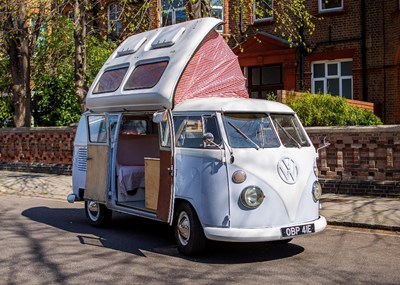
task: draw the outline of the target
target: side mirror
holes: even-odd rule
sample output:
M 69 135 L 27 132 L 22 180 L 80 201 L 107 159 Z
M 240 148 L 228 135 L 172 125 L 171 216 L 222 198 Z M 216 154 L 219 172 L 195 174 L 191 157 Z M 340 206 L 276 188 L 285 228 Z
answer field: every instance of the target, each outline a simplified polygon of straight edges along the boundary
M 214 135 L 212 133 L 208 132 L 206 133 L 205 133 L 203 137 L 203 141 L 206 145 L 209 144 L 213 144 L 214 142 Z
M 323 145 L 316 150 L 317 154 L 317 159 L 319 156 L 319 152 L 320 150 L 325 148 L 329 146 L 331 144 L 329 143 L 331 142 L 327 141 L 327 137 L 325 136 L 323 140 Z
M 153 114 L 153 122 L 155 123 L 159 123 L 167 121 L 168 115 L 167 111 L 166 110 L 164 111 L 159 111 Z

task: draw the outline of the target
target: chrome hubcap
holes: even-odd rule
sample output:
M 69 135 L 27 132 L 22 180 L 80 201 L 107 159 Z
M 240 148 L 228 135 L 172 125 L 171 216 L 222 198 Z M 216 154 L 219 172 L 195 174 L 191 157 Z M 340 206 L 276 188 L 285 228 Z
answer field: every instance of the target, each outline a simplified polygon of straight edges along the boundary
M 187 245 L 190 238 L 190 221 L 188 216 L 186 212 L 181 212 L 178 219 L 177 229 L 178 233 L 179 239 L 182 245 Z
M 88 204 L 88 213 L 91 220 L 96 221 L 98 219 L 99 213 L 99 206 L 97 202 L 91 201 Z

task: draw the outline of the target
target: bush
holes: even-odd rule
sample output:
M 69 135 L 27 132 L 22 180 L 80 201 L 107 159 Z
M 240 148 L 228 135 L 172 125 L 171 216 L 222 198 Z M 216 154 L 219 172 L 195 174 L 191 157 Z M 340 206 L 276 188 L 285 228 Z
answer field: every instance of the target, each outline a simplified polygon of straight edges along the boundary
M 340 97 L 328 95 L 319 95 L 307 93 L 302 96 L 294 98 L 290 100 L 289 105 L 298 115 L 304 126 L 341 126 L 364 125 L 380 125 L 383 123 L 379 118 L 369 111 L 365 109 L 347 104 L 346 100 Z
M 12 107 L 11 98 L 10 96 L 6 96 L 0 95 L 0 126 L 1 128 L 6 127 L 14 127 L 14 124 L 12 114 Z

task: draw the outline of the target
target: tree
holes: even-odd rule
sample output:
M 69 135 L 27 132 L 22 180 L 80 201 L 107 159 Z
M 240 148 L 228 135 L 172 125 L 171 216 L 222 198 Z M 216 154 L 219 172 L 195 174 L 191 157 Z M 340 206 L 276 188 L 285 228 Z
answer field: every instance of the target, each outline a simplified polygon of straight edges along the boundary
M 88 5 L 88 0 L 75 0 L 74 7 L 74 18 L 75 16 L 74 24 L 75 54 L 75 91 L 78 98 L 81 109 L 81 112 L 84 112 L 86 108 L 85 103 L 86 93 L 87 95 L 86 77 L 87 63 L 86 58 L 87 52 L 86 48 L 87 28 L 87 17 L 86 12 Z
M 29 127 L 31 123 L 31 90 L 30 86 L 31 76 L 31 62 L 33 53 L 43 20 L 45 14 L 46 2 L 41 0 L 34 1 L 14 0 L 4 0 L 0 6 L 0 26 L 3 33 L 3 39 L 6 53 L 9 59 L 9 66 L 11 77 L 11 84 L 12 100 L 14 111 L 13 119 L 16 127 Z

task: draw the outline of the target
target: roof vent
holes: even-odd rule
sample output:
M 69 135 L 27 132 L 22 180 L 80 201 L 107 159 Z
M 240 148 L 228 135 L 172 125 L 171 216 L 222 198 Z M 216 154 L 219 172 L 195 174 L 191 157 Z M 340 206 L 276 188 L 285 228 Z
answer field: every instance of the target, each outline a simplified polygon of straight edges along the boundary
M 152 49 L 155 49 L 169 47 L 174 45 L 185 31 L 185 27 L 174 27 L 173 29 L 169 29 L 159 34 L 152 43 L 151 46 Z
M 144 38 L 136 39 L 134 40 L 136 41 L 129 41 L 124 45 L 122 47 L 117 53 L 117 56 L 115 57 L 120 57 L 128 55 L 133 54 L 139 50 L 139 49 L 147 39 L 146 37 L 142 37 Z M 128 47 L 125 47 L 126 46 Z

